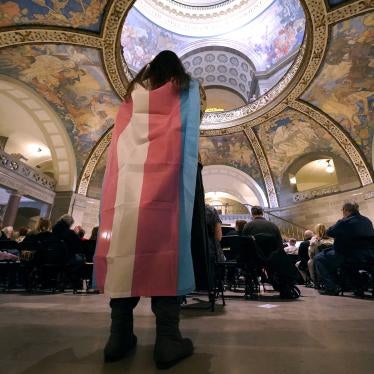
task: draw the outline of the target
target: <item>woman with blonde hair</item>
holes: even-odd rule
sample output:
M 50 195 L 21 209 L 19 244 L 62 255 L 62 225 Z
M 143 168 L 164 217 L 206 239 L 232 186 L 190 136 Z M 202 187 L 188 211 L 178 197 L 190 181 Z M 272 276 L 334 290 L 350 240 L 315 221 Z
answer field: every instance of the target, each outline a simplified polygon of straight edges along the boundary
M 334 241 L 326 235 L 326 226 L 321 223 L 316 225 L 314 232 L 315 232 L 315 236 L 312 237 L 308 251 L 309 255 L 308 268 L 312 282 L 313 281 L 314 285 L 316 282 L 313 258 L 320 252 L 328 248 L 332 247 Z

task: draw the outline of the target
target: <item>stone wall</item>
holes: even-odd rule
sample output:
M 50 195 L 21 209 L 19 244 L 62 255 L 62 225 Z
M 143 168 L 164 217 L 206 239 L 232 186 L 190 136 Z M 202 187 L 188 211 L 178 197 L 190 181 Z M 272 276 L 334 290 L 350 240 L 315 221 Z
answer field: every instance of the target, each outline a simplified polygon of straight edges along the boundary
M 374 184 L 371 185 L 361 188 L 337 194 L 319 198 L 294 204 L 294 205 L 279 209 L 272 209 L 271 212 L 276 215 L 284 218 L 301 226 L 312 229 L 317 223 L 322 223 L 328 226 L 335 223 L 339 219 L 342 217 L 341 209 L 344 202 L 349 201 L 355 201 L 359 204 L 361 214 L 367 216 L 374 222 Z

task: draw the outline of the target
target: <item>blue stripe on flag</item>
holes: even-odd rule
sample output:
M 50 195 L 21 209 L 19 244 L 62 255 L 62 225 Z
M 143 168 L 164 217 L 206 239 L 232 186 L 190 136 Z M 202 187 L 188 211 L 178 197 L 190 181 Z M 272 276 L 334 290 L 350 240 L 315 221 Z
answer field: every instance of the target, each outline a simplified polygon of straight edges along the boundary
M 192 218 L 194 203 L 198 156 L 200 116 L 200 101 L 199 84 L 196 80 L 191 80 L 189 90 L 186 90 L 181 93 L 180 102 L 182 126 L 182 170 L 180 182 L 180 201 L 179 224 L 179 241 L 178 264 L 178 274 L 177 295 L 185 295 L 192 291 L 195 287 L 193 267 L 191 251 L 191 240 Z

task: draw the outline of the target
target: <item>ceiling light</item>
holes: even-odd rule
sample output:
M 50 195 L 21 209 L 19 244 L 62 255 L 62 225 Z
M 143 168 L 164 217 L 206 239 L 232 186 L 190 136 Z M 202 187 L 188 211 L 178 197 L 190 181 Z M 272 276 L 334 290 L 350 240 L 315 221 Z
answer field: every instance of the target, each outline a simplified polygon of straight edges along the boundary
M 335 169 L 333 163 L 333 161 L 331 160 L 327 160 L 326 171 L 326 172 L 330 174 L 334 173 Z
M 297 184 L 296 177 L 295 176 L 291 176 L 290 179 L 289 178 L 291 184 Z

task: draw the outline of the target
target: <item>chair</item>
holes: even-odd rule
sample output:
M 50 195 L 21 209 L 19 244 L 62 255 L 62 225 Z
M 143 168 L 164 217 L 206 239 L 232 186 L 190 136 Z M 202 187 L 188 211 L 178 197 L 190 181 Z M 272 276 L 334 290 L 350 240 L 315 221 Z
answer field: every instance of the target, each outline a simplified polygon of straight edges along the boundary
M 64 241 L 55 239 L 57 240 L 49 240 L 43 241 L 40 245 L 40 259 L 39 257 L 40 265 L 41 281 L 42 285 L 46 288 L 50 288 L 53 294 L 58 286 L 60 286 L 62 290 L 64 287 L 65 279 L 64 279 L 66 267 L 68 260 L 68 252 L 66 247 Z
M 81 251 L 85 261 L 83 267 L 81 275 L 81 279 L 83 283 L 83 291 L 75 291 L 78 293 L 84 292 L 85 293 L 89 293 L 92 285 L 93 265 L 93 258 L 95 253 L 96 245 L 96 240 L 84 240 L 81 244 Z M 99 292 L 93 289 L 93 293 L 97 293 Z
M 220 246 L 231 249 L 224 254 L 230 260 L 225 263 L 226 280 L 228 284 L 234 283 L 235 290 L 239 283 L 239 277 L 241 274 L 244 278 L 245 298 L 257 298 L 259 292 L 258 275 L 258 271 L 260 263 L 257 253 L 255 243 L 253 237 L 235 235 L 231 236 L 227 236 L 222 238 Z

